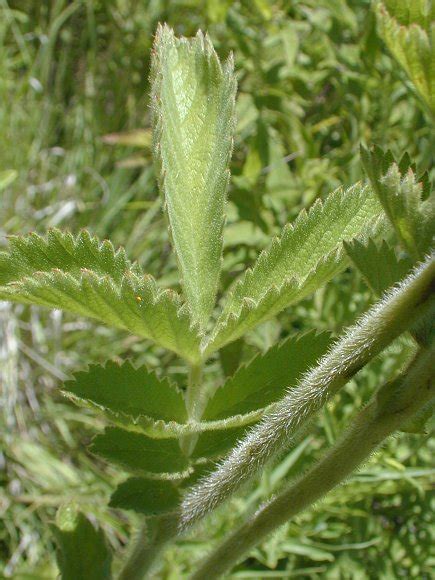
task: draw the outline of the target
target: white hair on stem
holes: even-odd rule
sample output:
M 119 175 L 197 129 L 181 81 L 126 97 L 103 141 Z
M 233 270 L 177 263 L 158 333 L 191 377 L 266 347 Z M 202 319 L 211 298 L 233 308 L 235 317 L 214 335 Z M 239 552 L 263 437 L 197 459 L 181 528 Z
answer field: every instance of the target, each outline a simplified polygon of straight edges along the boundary
M 273 410 L 256 426 L 249 433 L 217 468 L 214 472 L 202 479 L 186 496 L 182 505 L 181 527 L 186 528 L 218 506 L 247 482 L 273 457 L 288 445 L 295 433 L 312 418 L 335 393 L 341 388 L 364 366 L 400 334 L 416 324 L 435 306 L 434 290 L 435 276 L 435 261 L 433 256 L 428 256 L 424 263 L 420 265 L 396 287 L 391 290 L 336 342 L 318 364 L 301 378 L 297 387 L 291 389 L 284 398 L 277 403 Z

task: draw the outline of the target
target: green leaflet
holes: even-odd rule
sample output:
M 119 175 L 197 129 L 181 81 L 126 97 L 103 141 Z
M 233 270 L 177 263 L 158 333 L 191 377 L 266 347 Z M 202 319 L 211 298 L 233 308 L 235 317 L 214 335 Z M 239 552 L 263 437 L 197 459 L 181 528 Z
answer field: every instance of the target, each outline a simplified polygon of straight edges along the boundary
M 240 365 L 244 347 L 244 341 L 242 337 L 240 339 L 222 348 L 219 352 L 219 358 L 221 367 L 225 377 L 232 376 L 237 370 Z
M 86 231 L 82 231 L 75 237 L 68 232 L 52 229 L 43 237 L 34 233 L 22 236 L 10 236 L 8 252 L 0 252 L 0 284 L 4 285 L 26 277 L 31 277 L 36 272 L 48 272 L 52 270 L 61 270 L 75 276 L 80 275 L 82 270 L 90 270 L 101 276 L 108 275 L 116 282 L 120 282 L 126 272 L 140 273 L 138 266 L 131 263 L 126 256 L 123 249 L 115 250 L 111 242 L 105 240 L 101 242 Z
M 418 182 L 414 173 L 411 168 L 403 177 L 397 165 L 393 164 L 387 173 L 382 179 L 382 187 L 385 194 L 385 200 L 381 200 L 384 206 L 389 208 L 388 214 L 402 242 L 414 258 L 423 258 L 431 243 L 435 229 L 433 218 L 435 217 L 435 209 L 434 198 L 429 198 L 426 202 L 422 203 L 422 184 Z
M 366 244 L 360 242 L 356 240 L 345 244 L 346 251 L 351 260 L 364 277 L 370 287 L 377 296 L 381 296 L 383 292 L 406 276 L 412 267 L 413 263 L 408 256 L 398 258 L 394 249 L 388 245 L 386 241 L 382 241 L 378 246 L 371 238 Z
M 111 496 L 109 506 L 115 508 L 130 510 L 149 516 L 161 515 L 170 512 L 175 511 L 180 502 L 180 494 L 173 482 L 166 480 L 157 480 L 135 477 L 130 478 L 118 485 L 115 491 Z
M 376 7 L 377 20 L 380 34 L 392 54 L 404 69 L 412 82 L 417 92 L 422 98 L 431 112 L 435 113 L 435 56 L 434 27 L 435 9 L 433 3 L 425 0 L 384 0 L 384 2 L 377 2 Z
M 292 387 L 302 375 L 306 371 L 326 352 L 331 342 L 329 333 L 317 334 L 313 331 L 299 336 L 290 337 L 269 349 L 265 354 L 254 357 L 246 366 L 242 366 L 224 385 L 217 390 L 213 398 L 209 401 L 203 416 L 204 420 L 218 420 L 241 414 L 246 414 L 268 406 L 281 398 L 288 387 Z
M 192 459 L 209 458 L 219 458 L 227 452 L 245 435 L 250 427 L 250 425 L 246 426 L 234 427 L 228 427 L 219 431 L 206 431 L 200 434 L 192 454 Z
M 177 439 L 184 436 L 213 432 L 218 433 L 230 428 L 252 424 L 260 419 L 265 411 L 264 407 L 248 414 L 232 416 L 227 419 L 214 421 L 203 421 L 195 423 L 190 422 L 182 423 L 153 419 L 147 416 L 141 415 L 135 418 L 122 412 L 116 412 L 111 410 L 88 399 L 79 398 L 73 395 L 67 394 L 76 404 L 100 413 L 115 426 L 128 432 L 141 434 L 156 440 L 167 439 Z
M 236 84 L 231 57 L 222 66 L 208 37 L 199 32 L 194 39 L 175 38 L 173 31 L 167 26 L 159 26 L 156 35 L 151 72 L 154 127 L 154 152 L 159 171 L 161 188 L 184 288 L 194 321 L 204 326 L 213 310 L 221 266 L 222 238 L 225 199 L 229 178 L 228 166 L 232 148 Z
M 212 334 L 208 342 L 203 345 L 204 352 L 208 354 L 235 340 L 251 328 L 272 317 L 291 304 L 304 298 L 329 280 L 346 266 L 347 260 L 341 242 L 360 236 L 366 236 L 372 232 L 382 213 L 381 206 L 369 188 L 358 184 L 346 190 L 339 189 L 330 194 L 323 204 L 319 199 L 308 212 L 301 212 L 294 224 L 287 224 L 280 237 L 274 239 L 270 246 L 261 253 L 252 269 L 248 270 L 234 287 Z
M 132 473 L 179 473 L 184 471 L 190 466 L 187 458 L 183 455 L 177 439 L 153 439 L 141 434 L 118 428 L 106 428 L 103 434 L 96 436 L 91 445 L 91 451 L 120 466 Z
M 75 373 L 73 381 L 68 381 L 62 387 L 67 393 L 79 398 L 89 400 L 94 404 L 108 410 L 113 413 L 122 413 L 134 419 L 141 417 L 148 417 L 155 420 L 172 421 L 184 423 L 187 418 L 183 395 L 167 378 L 159 379 L 154 372 L 150 372 L 145 366 L 135 369 L 128 361 L 121 365 L 110 361 L 104 366 L 92 364 L 86 372 Z
M 405 156 L 397 165 L 389 151 L 385 153 L 377 146 L 368 151 L 361 146 L 361 157 L 365 170 L 382 205 L 403 246 L 414 259 L 422 259 L 431 245 L 435 231 L 435 198 L 431 193 L 430 188 L 425 186 L 426 176 L 422 176 L 423 181 L 417 178 L 414 167 L 410 165 L 409 159 Z
M 412 24 L 417 24 L 425 29 L 429 28 L 432 20 L 435 18 L 435 7 L 430 0 L 383 0 L 383 3 L 391 16 L 395 17 L 400 24 L 404 26 L 408 26 Z
M 52 229 L 45 238 L 35 234 L 19 237 L 11 236 L 8 251 L 0 253 L 0 298 L 12 301 L 63 309 L 80 315 L 94 318 L 109 325 L 124 329 L 139 336 L 153 340 L 158 344 L 175 352 L 188 360 L 195 361 L 199 355 L 199 339 L 179 296 L 173 291 L 159 289 L 151 276 L 144 276 L 137 265 L 133 265 L 126 257 L 123 250 L 115 251 L 111 243 L 106 241 L 102 242 L 85 231 L 76 236 Z
M 97 530 L 84 515 L 71 506 L 65 506 L 59 510 L 57 518 L 57 526 L 51 526 L 57 545 L 56 557 L 62 580 L 77 580 L 82 577 L 91 580 L 108 580 L 112 578 L 111 571 L 112 556 L 107 544 L 104 533 L 101 528 Z

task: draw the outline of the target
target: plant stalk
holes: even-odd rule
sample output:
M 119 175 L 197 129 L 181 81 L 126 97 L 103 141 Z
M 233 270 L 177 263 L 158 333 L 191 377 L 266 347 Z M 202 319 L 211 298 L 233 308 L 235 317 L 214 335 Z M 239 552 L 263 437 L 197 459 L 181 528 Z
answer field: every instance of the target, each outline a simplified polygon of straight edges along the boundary
M 145 521 L 138 533 L 133 548 L 124 566 L 119 575 L 118 580 L 142 580 L 151 569 L 165 545 L 177 535 L 178 531 L 178 521 L 175 515 L 171 514 L 157 518 L 149 526 L 150 520 Z
M 186 405 L 188 416 L 190 421 L 199 421 L 202 413 L 202 395 L 201 390 L 202 382 L 203 366 L 200 364 L 196 365 L 191 365 L 189 370 L 188 383 L 186 394 Z
M 343 481 L 368 458 L 384 440 L 435 397 L 433 379 L 435 367 L 434 359 L 435 349 L 421 349 L 405 374 L 397 381 L 385 385 L 373 398 L 366 408 L 362 410 L 332 449 L 314 466 L 304 475 L 269 502 L 244 524 L 234 532 L 214 551 L 208 556 L 193 575 L 190 580 L 212 580 L 220 577 L 234 566 L 245 554 L 263 540 L 266 536 L 300 512 L 310 506 Z
M 372 308 L 334 344 L 329 353 L 322 358 L 315 367 L 301 378 L 298 386 L 289 390 L 286 396 L 274 405 L 270 413 L 241 440 L 214 472 L 204 478 L 189 491 L 182 503 L 182 524 L 185 529 L 221 504 L 254 476 L 270 460 L 288 445 L 295 433 L 308 423 L 317 412 L 374 357 L 406 330 L 413 329 L 424 320 L 430 319 L 435 309 L 435 297 L 433 290 L 435 279 L 435 260 L 429 256 L 425 263 L 416 268 L 398 287 L 392 290 Z

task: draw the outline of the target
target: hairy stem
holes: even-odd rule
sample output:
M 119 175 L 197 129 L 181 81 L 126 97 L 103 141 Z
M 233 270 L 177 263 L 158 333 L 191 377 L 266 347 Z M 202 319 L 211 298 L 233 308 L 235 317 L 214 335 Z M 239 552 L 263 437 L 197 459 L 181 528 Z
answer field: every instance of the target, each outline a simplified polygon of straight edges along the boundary
M 435 349 L 421 349 L 408 370 L 398 381 L 385 385 L 366 407 L 359 413 L 350 426 L 335 445 L 322 459 L 303 476 L 264 506 L 249 520 L 233 533 L 213 552 L 204 561 L 190 580 L 213 580 L 231 569 L 245 553 L 262 541 L 267 535 L 303 510 L 307 508 L 348 477 L 362 463 L 367 460 L 380 444 L 406 421 L 435 397 L 433 381 L 435 367 L 434 360 Z
M 433 291 L 435 276 L 435 260 L 428 258 L 424 263 L 363 316 L 357 324 L 350 328 L 319 363 L 301 379 L 298 386 L 292 389 L 257 426 L 253 428 L 216 471 L 199 482 L 187 495 L 183 503 L 182 523 L 185 528 L 215 508 L 254 476 L 271 458 L 288 445 L 295 433 L 313 417 L 333 395 L 354 377 L 356 373 L 403 332 L 411 328 L 432 314 L 435 306 L 435 297 Z
M 142 580 L 151 569 L 165 545 L 177 535 L 178 529 L 178 522 L 176 517 L 172 514 L 167 516 L 163 516 L 157 519 L 149 525 L 149 521 L 144 523 L 138 533 L 132 550 L 119 576 L 119 580 Z

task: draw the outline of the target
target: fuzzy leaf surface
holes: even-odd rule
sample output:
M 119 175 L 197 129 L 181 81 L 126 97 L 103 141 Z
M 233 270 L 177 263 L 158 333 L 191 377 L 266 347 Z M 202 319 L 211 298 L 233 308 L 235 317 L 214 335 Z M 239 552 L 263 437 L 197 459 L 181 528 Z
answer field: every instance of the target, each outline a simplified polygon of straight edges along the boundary
M 411 270 L 413 263 L 411 259 L 406 256 L 397 258 L 394 248 L 390 247 L 385 240 L 377 245 L 371 238 L 366 244 L 362 243 L 357 240 L 345 244 L 346 251 L 351 260 L 364 277 L 370 287 L 377 296 L 381 296 L 383 292 L 402 279 Z
M 149 516 L 155 516 L 174 511 L 180 503 L 180 495 L 173 482 L 166 480 L 156 480 L 138 477 L 133 477 L 119 484 L 110 499 L 109 507 L 131 510 Z
M 182 393 L 167 378 L 159 379 L 154 372 L 150 372 L 145 366 L 135 369 L 129 361 L 121 365 L 110 361 L 104 366 L 92 364 L 87 371 L 75 373 L 73 381 L 67 381 L 63 386 L 64 391 L 81 399 L 89 400 L 94 404 L 115 413 L 122 413 L 136 419 L 140 417 L 148 417 L 156 420 L 183 423 L 187 420 L 186 411 Z
M 104 533 L 101 528 L 97 530 L 82 513 L 78 513 L 70 525 L 60 528 L 56 526 L 52 526 L 57 545 L 56 557 L 62 580 L 76 580 L 81 577 L 91 580 L 108 580 L 112 578 L 111 571 L 112 556 L 107 544 Z
M 320 333 L 311 332 L 298 336 L 290 337 L 272 347 L 264 354 L 255 356 L 247 365 L 242 367 L 217 390 L 213 398 L 209 401 L 203 416 L 204 420 L 213 420 L 224 419 L 234 415 L 245 414 L 264 408 L 281 398 L 288 387 L 292 387 L 301 376 L 305 372 L 316 362 L 319 357 L 325 354 L 331 342 L 329 333 Z
M 414 173 L 411 169 L 403 176 L 395 163 L 382 179 L 382 185 L 386 195 L 386 202 L 389 206 L 389 212 L 394 226 L 405 246 L 415 258 L 422 258 L 430 246 L 435 230 L 434 220 L 435 214 L 435 199 L 431 197 L 423 203 L 422 198 L 422 184 L 418 182 Z
M 103 434 L 99 435 L 94 439 L 90 449 L 94 453 L 112 462 L 121 466 L 127 471 L 134 473 L 179 473 L 185 471 L 188 467 L 188 460 L 182 453 L 177 439 L 154 439 L 142 434 L 129 431 L 114 427 L 116 428 L 106 428 Z
M 96 319 L 108 325 L 123 329 L 150 340 L 190 360 L 196 360 L 199 352 L 199 338 L 192 326 L 187 310 L 182 305 L 180 297 L 173 291 L 159 289 L 154 279 L 141 273 L 139 267 L 128 260 L 123 249 L 116 251 L 109 241 L 100 241 L 84 230 L 77 236 L 51 229 L 45 238 L 36 234 L 11 237 L 8 251 L 0 253 L 0 299 L 61 309 Z
M 222 66 L 208 37 L 199 32 L 194 39 L 177 38 L 168 26 L 159 26 L 156 35 L 151 73 L 154 128 L 154 152 L 159 171 L 161 189 L 169 222 L 173 243 L 177 256 L 184 289 L 195 322 L 205 325 L 214 306 L 221 266 L 224 209 L 229 178 L 228 166 L 232 148 L 236 83 L 231 57 Z
M 360 236 L 364 237 L 373 232 L 382 212 L 379 202 L 368 187 L 357 184 L 347 190 L 337 190 L 330 194 L 324 203 L 318 200 L 308 212 L 303 211 L 293 224 L 287 224 L 280 237 L 275 238 L 269 247 L 262 252 L 255 263 L 235 285 L 232 291 L 210 339 L 203 347 L 207 354 L 238 338 L 251 328 L 272 317 L 285 308 L 310 294 L 328 281 L 346 266 L 347 261 L 342 242 Z
M 418 178 L 413 167 L 405 155 L 399 163 L 395 162 L 390 152 L 384 153 L 378 146 L 368 150 L 361 147 L 361 157 L 365 170 L 378 197 L 397 235 L 404 247 L 414 259 L 422 259 L 431 245 L 435 231 L 435 197 L 428 186 L 425 190 L 425 176 Z

